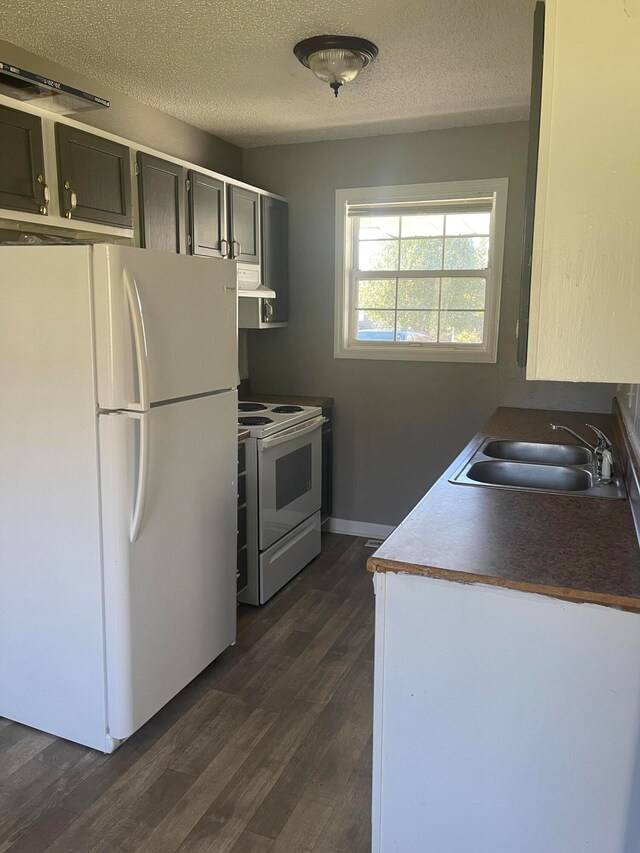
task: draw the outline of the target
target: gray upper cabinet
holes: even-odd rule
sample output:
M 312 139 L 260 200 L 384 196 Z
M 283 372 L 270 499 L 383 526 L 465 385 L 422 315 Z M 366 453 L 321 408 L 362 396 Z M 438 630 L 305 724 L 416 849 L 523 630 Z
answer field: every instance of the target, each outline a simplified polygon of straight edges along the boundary
M 138 165 L 139 197 L 141 235 L 141 246 L 150 249 L 175 253 L 184 253 L 186 241 L 185 198 L 185 178 L 183 166 L 140 152 L 137 159 Z
M 39 117 L 0 105 L 0 207 L 34 213 L 47 214 L 48 188 L 45 182 L 44 159 L 42 136 L 42 124 Z
M 232 185 L 229 188 L 229 210 L 230 226 L 229 231 L 231 243 L 231 257 L 241 262 L 259 264 L 260 260 L 259 213 L 260 209 L 260 199 L 259 194 L 245 188 Z
M 130 156 L 128 147 L 96 135 L 88 133 L 67 125 L 56 123 L 56 136 L 60 205 L 61 213 L 68 218 L 124 227 L 132 227 Z
M 261 196 L 262 265 L 262 285 L 275 290 L 277 299 L 273 300 L 266 300 L 263 322 L 288 322 L 288 291 L 289 281 L 288 258 L 288 204 L 284 201 L 267 196 Z
M 213 257 L 226 257 L 229 252 L 229 244 L 227 239 L 226 207 L 225 200 L 225 185 L 223 181 L 194 171 L 189 171 L 190 248 L 192 254 Z
M 5 219 L 31 222 L 44 216 L 49 226 L 105 235 L 133 236 L 135 243 L 152 250 L 238 260 L 238 291 L 253 291 L 263 283 L 278 293 L 278 302 L 259 299 L 261 323 L 287 322 L 287 203 L 261 195 L 262 191 L 234 184 L 234 179 L 211 173 L 192 163 L 179 162 L 139 150 L 134 142 L 101 136 L 99 130 L 39 111 L 33 112 L 0 104 L 0 210 L 5 210 Z M 137 202 L 131 185 L 135 179 L 137 186 Z

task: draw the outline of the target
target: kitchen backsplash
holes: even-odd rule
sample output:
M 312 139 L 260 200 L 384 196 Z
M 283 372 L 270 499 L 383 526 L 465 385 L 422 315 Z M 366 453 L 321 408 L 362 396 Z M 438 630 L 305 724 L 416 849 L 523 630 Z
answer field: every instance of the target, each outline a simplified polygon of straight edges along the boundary
M 639 543 L 640 545 L 640 385 L 618 385 L 617 399 L 628 429 L 629 439 L 635 453 L 629 454 L 623 462 L 631 509 L 635 524 Z
M 618 386 L 617 396 L 621 409 L 627 417 L 627 423 L 630 428 L 635 439 L 635 448 L 640 456 L 640 384 L 634 385 L 622 385 Z

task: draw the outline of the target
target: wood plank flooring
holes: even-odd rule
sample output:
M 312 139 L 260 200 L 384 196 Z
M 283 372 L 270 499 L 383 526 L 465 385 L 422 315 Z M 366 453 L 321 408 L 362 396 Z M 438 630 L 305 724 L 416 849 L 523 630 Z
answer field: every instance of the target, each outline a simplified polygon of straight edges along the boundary
M 323 533 L 323 553 L 263 608 L 239 607 L 237 642 L 110 757 L 0 718 L 0 853 L 113 853 L 117 851 L 169 853 L 369 853 L 373 656 L 373 587 L 364 565 L 371 552 L 362 539 Z

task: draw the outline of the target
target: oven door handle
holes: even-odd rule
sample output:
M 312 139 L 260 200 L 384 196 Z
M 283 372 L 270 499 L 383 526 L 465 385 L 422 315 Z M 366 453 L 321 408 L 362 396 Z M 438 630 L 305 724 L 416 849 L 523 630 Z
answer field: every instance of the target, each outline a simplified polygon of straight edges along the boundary
M 301 437 L 317 429 L 329 419 L 323 416 L 319 416 L 309 421 L 306 421 L 300 424 L 278 433 L 271 437 L 258 440 L 258 451 L 266 450 L 295 438 Z

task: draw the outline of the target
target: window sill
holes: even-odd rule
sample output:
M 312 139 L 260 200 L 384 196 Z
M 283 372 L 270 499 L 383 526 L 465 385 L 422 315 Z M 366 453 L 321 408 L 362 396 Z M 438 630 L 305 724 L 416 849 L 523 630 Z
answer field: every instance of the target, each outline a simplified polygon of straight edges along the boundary
M 449 362 L 468 363 L 497 363 L 497 353 L 481 349 L 439 346 L 432 348 L 423 346 L 395 348 L 387 345 L 383 347 L 353 345 L 337 348 L 334 352 L 334 358 L 385 360 Z

